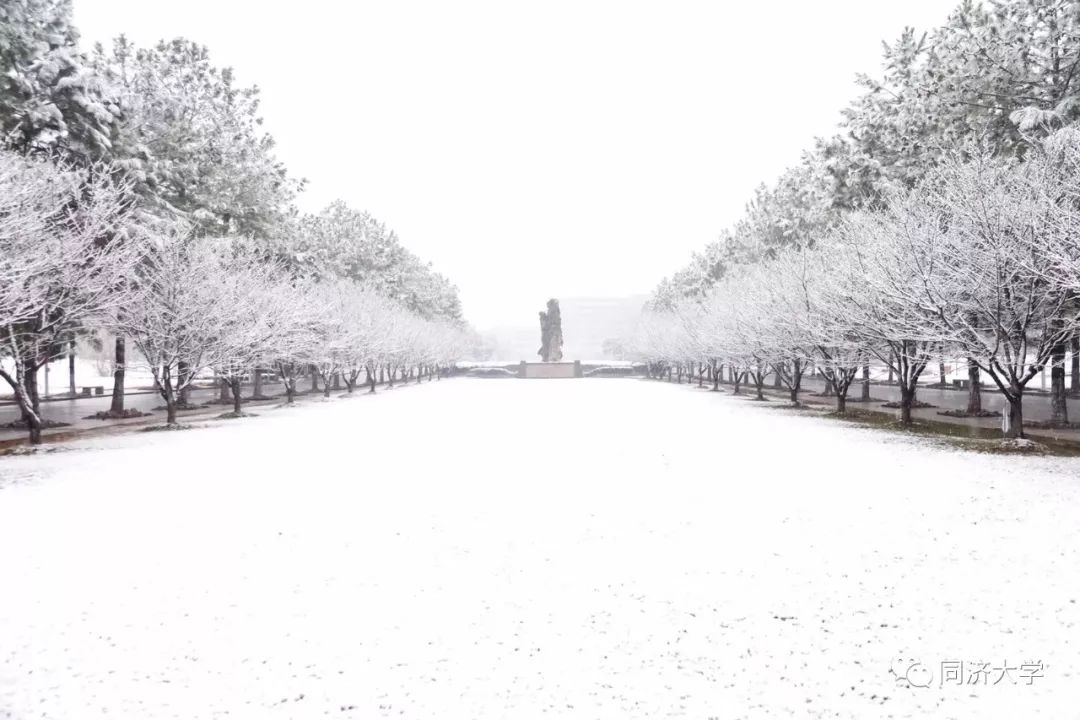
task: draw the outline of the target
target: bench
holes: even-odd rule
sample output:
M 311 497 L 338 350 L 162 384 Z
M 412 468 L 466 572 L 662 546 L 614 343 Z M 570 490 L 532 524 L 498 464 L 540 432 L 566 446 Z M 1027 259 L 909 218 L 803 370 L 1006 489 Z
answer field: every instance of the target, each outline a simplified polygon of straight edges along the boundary
M 104 386 L 82 386 L 80 396 L 83 397 L 90 397 L 93 395 L 91 394 L 100 396 L 104 394 Z
M 962 390 L 970 388 L 970 381 L 966 379 L 954 379 L 952 382 L 954 387 Z

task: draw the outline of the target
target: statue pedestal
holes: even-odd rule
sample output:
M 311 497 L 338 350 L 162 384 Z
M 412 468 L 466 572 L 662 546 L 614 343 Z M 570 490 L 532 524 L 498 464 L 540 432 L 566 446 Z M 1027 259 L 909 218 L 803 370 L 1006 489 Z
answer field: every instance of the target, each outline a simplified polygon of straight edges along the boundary
M 525 379 L 558 379 L 579 378 L 583 376 L 582 369 L 580 361 L 568 362 L 529 363 L 521 360 L 517 377 Z

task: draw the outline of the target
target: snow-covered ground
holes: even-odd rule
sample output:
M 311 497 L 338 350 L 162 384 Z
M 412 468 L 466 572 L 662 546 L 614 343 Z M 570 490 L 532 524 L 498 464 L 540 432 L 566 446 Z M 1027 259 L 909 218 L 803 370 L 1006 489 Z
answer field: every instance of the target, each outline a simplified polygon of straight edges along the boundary
M 355 399 L 312 404 L 202 431 L 117 436 L 71 452 L 0 460 L 0 718 L 126 718 L 701 718 L 1075 718 L 1080 694 L 1080 462 L 967 454 L 761 406 L 725 395 L 645 380 L 490 381 L 458 379 Z M 940 677 L 943 663 L 964 662 L 963 685 Z

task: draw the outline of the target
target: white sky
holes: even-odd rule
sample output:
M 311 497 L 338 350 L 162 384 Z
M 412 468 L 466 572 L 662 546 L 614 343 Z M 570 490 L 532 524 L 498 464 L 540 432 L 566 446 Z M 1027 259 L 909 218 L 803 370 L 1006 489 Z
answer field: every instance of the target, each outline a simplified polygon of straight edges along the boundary
M 467 318 L 481 329 L 498 324 L 531 325 L 548 297 L 644 294 L 738 218 L 755 185 L 772 180 L 820 135 L 834 131 L 841 110 L 856 93 L 856 72 L 879 73 L 881 40 L 895 38 L 906 24 L 925 30 L 943 22 L 955 0 L 774 0 L 770 2 L 575 2 L 310 0 L 286 2 L 263 0 L 75 0 L 76 20 L 86 45 L 123 32 L 140 44 L 182 35 L 209 46 L 215 63 L 234 67 L 241 83 L 261 86 L 266 126 L 278 141 L 279 158 L 310 183 L 301 206 L 314 211 L 337 197 L 369 211 L 397 230 L 404 244 L 451 278 L 461 290 Z

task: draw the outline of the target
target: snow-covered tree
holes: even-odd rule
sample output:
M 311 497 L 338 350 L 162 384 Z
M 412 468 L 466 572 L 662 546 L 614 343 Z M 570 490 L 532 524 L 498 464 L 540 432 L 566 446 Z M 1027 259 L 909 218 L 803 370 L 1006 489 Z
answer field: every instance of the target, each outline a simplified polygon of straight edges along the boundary
M 687 331 L 687 326 L 678 313 L 646 310 L 642 315 L 635 329 L 632 345 L 635 358 L 645 363 L 650 377 L 659 378 L 665 375 L 669 375 L 674 367 L 694 355 L 696 344 Z
M 258 87 L 238 87 L 231 69 L 213 66 L 207 48 L 182 38 L 161 42 L 151 48 L 137 48 L 122 35 L 114 41 L 110 52 L 97 45 L 92 58 L 94 70 L 110 87 L 123 113 L 113 143 L 113 159 L 132 179 L 143 210 L 168 219 L 181 219 L 201 234 L 239 234 L 267 238 L 284 219 L 302 183 L 292 179 L 274 155 L 274 140 L 261 128 Z
M 904 289 L 911 304 L 918 304 L 944 345 L 971 359 L 990 376 L 1010 405 L 1005 433 L 1010 437 L 1023 437 L 1022 401 L 1026 385 L 1047 365 L 1053 353 L 1080 329 L 1080 318 L 1072 288 L 1076 286 L 1071 260 L 1077 256 L 1080 215 L 1076 201 L 1064 188 L 1080 169 L 1080 133 L 1070 130 L 1049 138 L 1043 151 L 1029 153 L 1026 160 L 998 159 L 986 152 L 945 159 L 926 181 L 908 196 L 890 201 L 898 248 L 910 265 L 923 268 L 917 282 Z
M 77 48 L 78 35 L 71 23 L 71 0 L 11 0 L 0 5 L 0 143 L 23 152 L 43 152 L 64 157 L 65 161 L 86 165 L 111 158 L 113 131 L 120 112 L 110 89 L 90 67 Z
M 292 179 L 274 156 L 274 140 L 261 128 L 258 89 L 237 87 L 231 70 L 214 67 L 206 48 L 180 38 L 148 48 L 137 48 L 122 35 L 114 41 L 110 52 L 98 45 L 90 60 L 95 75 L 105 83 L 121 114 L 113 132 L 110 157 L 132 182 L 137 206 L 143 216 L 165 224 L 182 221 L 199 234 L 238 234 L 266 238 L 274 234 L 291 213 L 291 204 L 302 183 Z M 122 411 L 124 386 L 124 338 L 117 339 L 117 369 L 113 392 L 113 410 Z
M 820 236 L 814 249 L 805 248 L 782 254 L 763 269 L 769 278 L 781 278 L 778 306 L 772 311 L 788 319 L 782 326 L 782 336 L 794 340 L 821 372 L 826 382 L 826 392 L 835 395 L 837 413 L 845 413 L 848 392 L 859 370 L 867 361 L 865 338 L 858 333 L 852 322 L 852 309 L 845 300 L 846 289 L 842 270 L 850 260 L 842 249 L 830 242 L 831 234 Z
M 254 361 L 260 347 L 272 340 L 279 328 L 265 306 L 263 291 L 273 278 L 253 254 L 239 255 L 231 251 L 230 241 L 194 235 L 188 227 L 179 224 L 168 233 L 156 233 L 132 283 L 129 300 L 112 314 L 112 330 L 131 338 L 147 363 L 166 406 L 168 425 L 176 425 L 178 398 L 201 371 L 212 367 L 231 373 Z
M 333 378 L 339 374 L 343 377 L 348 391 L 353 392 L 362 371 L 372 365 L 385 349 L 389 339 L 376 317 L 396 311 L 384 297 L 350 280 L 334 279 L 320 282 L 312 288 L 313 299 L 323 310 L 311 319 L 312 329 L 317 339 L 310 351 L 310 363 L 322 378 L 324 395 L 329 398 Z
M 290 349 L 290 338 L 296 327 L 310 322 L 310 306 L 297 301 L 304 290 L 289 274 L 284 260 L 267 254 L 261 244 L 249 238 L 232 237 L 208 241 L 220 267 L 233 279 L 231 285 L 221 291 L 231 293 L 215 310 L 215 323 L 218 328 L 219 349 L 210 360 L 209 366 L 230 388 L 235 416 L 241 415 L 241 384 L 246 375 L 255 375 L 266 360 Z
M 402 245 L 395 232 L 366 212 L 356 210 L 337 200 L 319 213 L 298 218 L 282 241 L 281 251 L 305 272 L 321 278 L 343 278 L 358 283 L 393 300 L 422 317 L 461 320 L 462 310 L 456 287 Z
M 124 285 L 138 257 L 137 234 L 129 234 L 130 224 L 123 200 L 126 191 L 102 165 L 83 169 L 64 169 L 43 160 L 30 159 L 4 151 L 0 153 L 0 286 L 0 358 L 11 364 L 0 368 L 0 374 L 12 387 L 33 441 L 39 443 L 42 424 L 37 386 L 37 370 L 65 352 L 75 332 L 113 306 L 125 303 Z

